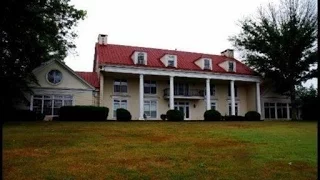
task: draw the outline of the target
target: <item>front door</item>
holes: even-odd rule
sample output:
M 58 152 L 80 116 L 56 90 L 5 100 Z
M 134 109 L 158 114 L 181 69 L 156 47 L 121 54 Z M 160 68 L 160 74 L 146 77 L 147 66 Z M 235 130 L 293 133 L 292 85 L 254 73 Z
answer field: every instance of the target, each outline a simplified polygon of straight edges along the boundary
M 185 120 L 186 118 L 186 120 L 190 118 L 189 107 L 189 102 L 185 102 L 181 101 L 182 102 L 175 102 L 175 104 L 174 108 L 177 110 L 178 110 L 183 113 L 184 117 Z

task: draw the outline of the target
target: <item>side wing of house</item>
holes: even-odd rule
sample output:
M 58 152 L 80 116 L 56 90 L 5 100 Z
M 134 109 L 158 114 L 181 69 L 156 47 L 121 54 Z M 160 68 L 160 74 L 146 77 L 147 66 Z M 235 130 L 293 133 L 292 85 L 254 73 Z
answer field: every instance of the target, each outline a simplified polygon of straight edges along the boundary
M 97 95 L 96 89 L 66 65 L 59 61 L 53 60 L 35 69 L 33 72 L 36 77 L 38 81 L 38 84 L 30 84 L 33 93 L 27 95 L 30 100 L 29 109 L 38 112 L 44 113 L 45 115 L 52 116 L 58 115 L 59 109 L 61 106 L 78 105 L 97 105 L 95 100 Z
M 289 97 L 280 94 L 275 92 L 271 87 L 264 87 L 264 89 L 261 94 L 261 100 L 262 118 L 265 119 L 291 119 L 291 101 Z

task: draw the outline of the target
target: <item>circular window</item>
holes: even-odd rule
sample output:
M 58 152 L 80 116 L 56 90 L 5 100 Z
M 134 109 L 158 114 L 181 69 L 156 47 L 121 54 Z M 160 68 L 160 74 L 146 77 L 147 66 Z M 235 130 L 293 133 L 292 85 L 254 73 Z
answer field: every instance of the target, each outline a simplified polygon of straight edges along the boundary
M 55 84 L 55 85 L 60 83 L 62 79 L 62 73 L 60 71 L 56 70 L 52 70 L 48 72 L 47 77 L 48 82 L 53 83 L 51 84 Z

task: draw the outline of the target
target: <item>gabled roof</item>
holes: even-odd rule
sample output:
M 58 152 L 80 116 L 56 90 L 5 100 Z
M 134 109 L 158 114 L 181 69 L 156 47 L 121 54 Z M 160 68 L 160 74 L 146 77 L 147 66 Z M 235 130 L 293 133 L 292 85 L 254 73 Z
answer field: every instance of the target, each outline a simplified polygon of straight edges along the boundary
M 96 57 L 99 65 L 108 64 L 120 65 L 135 66 L 140 66 L 134 64 L 131 58 L 132 53 L 135 51 L 142 51 L 148 54 L 147 64 L 146 69 L 147 67 L 158 68 L 168 68 L 164 66 L 160 59 L 166 54 L 177 55 L 177 69 L 185 70 L 200 71 L 204 71 L 194 63 L 202 57 L 211 58 L 213 62 L 212 67 L 212 72 L 215 73 L 241 74 L 248 75 L 255 75 L 253 70 L 248 67 L 239 61 L 233 58 L 226 57 L 226 56 L 206 54 L 191 52 L 180 51 L 151 48 L 131 46 L 111 44 L 101 45 L 97 43 L 96 46 Z M 236 72 L 229 72 L 217 65 L 228 60 L 234 60 L 236 63 Z
M 97 88 L 101 87 L 100 86 L 99 78 L 97 73 L 95 72 L 82 72 L 76 71 L 77 74 L 90 84 L 94 87 Z
M 40 66 L 36 68 L 31 72 L 36 73 L 38 71 L 42 70 L 45 66 L 49 65 L 54 62 L 56 62 L 67 70 L 73 75 L 77 78 L 82 82 L 92 89 L 94 89 L 96 88 L 80 76 L 74 71 L 63 62 L 62 62 L 59 60 L 51 60 L 46 62 L 45 62 L 40 65 Z

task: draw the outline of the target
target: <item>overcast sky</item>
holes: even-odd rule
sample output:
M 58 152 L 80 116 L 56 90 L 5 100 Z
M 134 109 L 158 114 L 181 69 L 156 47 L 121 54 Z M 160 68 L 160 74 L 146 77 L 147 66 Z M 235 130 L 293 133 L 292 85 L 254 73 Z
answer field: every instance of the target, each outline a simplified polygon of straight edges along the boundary
M 75 49 L 76 54 L 70 53 L 65 60 L 66 64 L 76 71 L 92 71 L 95 41 L 97 41 L 98 34 L 108 34 L 108 43 L 168 49 L 179 49 L 177 50 L 214 54 L 220 54 L 220 52 L 228 48 L 232 48 L 231 44 L 228 40 L 228 37 L 238 33 L 240 29 L 236 22 L 244 17 L 255 14 L 259 6 L 267 4 L 269 2 L 278 2 L 274 0 L 218 0 L 135 0 L 73 0 L 70 2 L 80 9 L 87 10 L 87 16 L 84 21 L 80 21 L 78 25 L 75 29 L 79 36 L 75 41 L 77 48 Z M 316 80 L 311 81 L 314 85 L 318 84 Z M 234 56 L 238 58 L 237 51 Z M 312 83 L 308 82 L 308 86 Z

